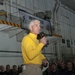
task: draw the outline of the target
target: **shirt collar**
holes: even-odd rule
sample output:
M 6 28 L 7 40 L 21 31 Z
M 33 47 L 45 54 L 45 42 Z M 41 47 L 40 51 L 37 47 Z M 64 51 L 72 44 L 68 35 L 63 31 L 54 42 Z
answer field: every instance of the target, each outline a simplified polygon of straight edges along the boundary
M 29 37 L 30 35 L 31 37 L 36 39 L 37 37 L 38 36 L 32 33 L 29 33 Z

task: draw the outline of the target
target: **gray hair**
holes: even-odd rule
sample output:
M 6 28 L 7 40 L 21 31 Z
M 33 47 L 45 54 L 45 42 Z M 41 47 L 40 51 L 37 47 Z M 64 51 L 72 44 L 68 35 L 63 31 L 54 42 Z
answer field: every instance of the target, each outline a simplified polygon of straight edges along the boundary
M 28 28 L 29 30 L 34 24 L 35 26 L 35 22 L 41 23 L 40 22 L 39 20 L 33 20 L 29 23 Z

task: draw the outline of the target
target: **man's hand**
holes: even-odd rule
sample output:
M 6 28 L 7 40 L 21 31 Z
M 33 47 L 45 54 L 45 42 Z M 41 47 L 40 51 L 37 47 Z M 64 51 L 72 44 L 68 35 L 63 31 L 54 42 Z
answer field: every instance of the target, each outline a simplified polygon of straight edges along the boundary
M 48 63 L 47 59 L 44 59 L 42 62 L 45 68 L 46 67 L 49 65 L 49 61 Z
M 40 42 L 44 44 L 45 46 L 47 44 L 47 40 L 46 37 L 44 37 L 40 39 Z
M 41 62 L 45 65 L 43 66 L 42 67 L 42 72 L 44 72 L 49 66 L 49 62 L 45 59 Z

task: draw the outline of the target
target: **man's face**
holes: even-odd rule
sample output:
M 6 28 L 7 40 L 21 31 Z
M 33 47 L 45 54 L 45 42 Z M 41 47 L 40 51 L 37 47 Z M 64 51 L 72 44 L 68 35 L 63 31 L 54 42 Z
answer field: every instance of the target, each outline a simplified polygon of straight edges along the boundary
M 36 35 L 40 33 L 40 23 L 37 21 L 35 21 L 33 26 L 31 26 L 31 32 L 35 34 Z
M 72 63 L 70 62 L 67 63 L 67 68 L 70 69 L 73 67 Z

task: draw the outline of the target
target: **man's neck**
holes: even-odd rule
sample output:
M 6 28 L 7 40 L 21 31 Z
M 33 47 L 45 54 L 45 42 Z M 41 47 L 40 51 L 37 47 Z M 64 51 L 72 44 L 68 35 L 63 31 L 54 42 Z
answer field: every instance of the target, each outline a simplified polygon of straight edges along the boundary
M 37 36 L 38 35 L 32 32 L 29 33 L 31 33 Z

